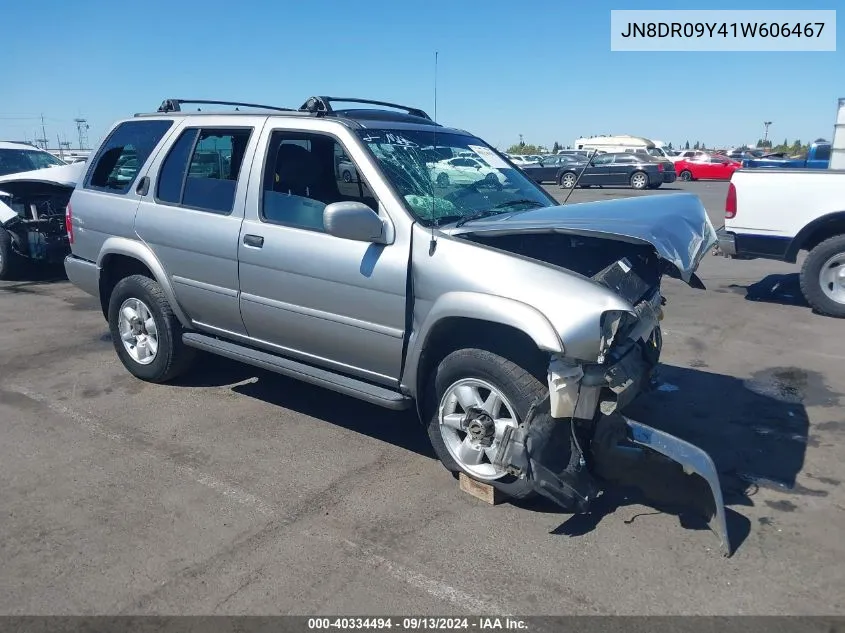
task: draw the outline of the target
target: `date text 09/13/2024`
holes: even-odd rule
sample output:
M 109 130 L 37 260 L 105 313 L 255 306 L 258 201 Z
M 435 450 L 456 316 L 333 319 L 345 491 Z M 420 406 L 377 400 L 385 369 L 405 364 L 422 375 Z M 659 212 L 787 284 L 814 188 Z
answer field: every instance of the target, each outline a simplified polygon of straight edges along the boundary
M 308 630 L 320 630 L 343 629 L 353 630 L 362 629 L 431 630 L 437 631 L 454 630 L 528 630 L 527 622 L 518 618 L 506 617 L 493 617 L 477 616 L 472 618 L 464 617 L 328 617 L 309 618 L 307 624 Z

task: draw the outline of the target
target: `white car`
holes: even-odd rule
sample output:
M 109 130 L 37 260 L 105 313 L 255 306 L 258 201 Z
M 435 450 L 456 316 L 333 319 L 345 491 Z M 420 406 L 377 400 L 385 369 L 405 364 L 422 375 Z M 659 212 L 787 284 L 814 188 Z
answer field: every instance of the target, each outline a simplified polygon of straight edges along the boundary
M 457 157 L 429 164 L 430 175 L 432 180 L 442 187 L 454 184 L 471 184 L 483 181 L 487 182 L 496 187 L 500 187 L 506 183 L 506 179 L 503 174 L 477 159 L 464 157 Z
M 47 152 L 29 144 L 14 142 L 0 142 L 0 176 L 24 172 L 45 168 L 62 166 L 66 163 Z

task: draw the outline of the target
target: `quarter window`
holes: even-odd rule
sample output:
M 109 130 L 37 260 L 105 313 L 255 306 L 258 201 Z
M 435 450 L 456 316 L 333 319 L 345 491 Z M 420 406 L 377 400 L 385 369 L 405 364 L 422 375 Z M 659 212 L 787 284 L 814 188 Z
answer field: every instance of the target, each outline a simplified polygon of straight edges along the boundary
M 87 177 L 86 187 L 118 194 L 126 194 L 135 180 L 140 169 L 171 126 L 173 122 L 169 120 L 149 120 L 147 121 L 127 121 L 117 126 L 97 153 Z

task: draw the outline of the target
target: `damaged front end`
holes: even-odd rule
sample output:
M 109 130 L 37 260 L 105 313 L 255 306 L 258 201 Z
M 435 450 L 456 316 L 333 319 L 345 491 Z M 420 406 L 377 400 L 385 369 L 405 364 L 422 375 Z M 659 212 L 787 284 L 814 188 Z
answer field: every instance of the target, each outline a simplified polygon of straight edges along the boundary
M 66 209 L 75 185 L 76 180 L 84 164 L 76 164 L 13 174 L 0 178 L 0 229 L 9 235 L 11 251 L 10 255 L 19 260 L 47 264 L 60 263 L 69 252 L 69 245 L 66 227 Z
M 610 481 L 624 483 L 628 474 L 642 462 L 671 460 L 687 475 L 697 475 L 705 481 L 712 497 L 711 528 L 718 534 L 725 557 L 731 554 L 724 503 L 716 468 L 708 453 L 684 440 L 620 414 L 629 404 L 656 384 L 655 370 L 661 357 L 662 339 L 660 324 L 666 302 L 659 291 L 663 275 L 681 278 L 693 287 L 703 287 L 694 271 L 715 240 L 715 233 L 700 204 L 678 196 L 682 214 L 673 217 L 668 211 L 649 211 L 643 198 L 616 207 L 602 206 L 607 218 L 565 217 L 562 210 L 531 212 L 468 230 L 464 238 L 572 271 L 612 291 L 632 308 L 628 310 L 607 310 L 601 314 L 597 346 L 579 346 L 579 350 L 592 349 L 593 357 L 553 354 L 547 371 L 548 395 L 534 404 L 521 426 L 507 429 L 495 453 L 494 465 L 530 482 L 537 493 L 574 512 L 586 512 Z M 619 209 L 633 212 L 626 223 L 619 216 Z

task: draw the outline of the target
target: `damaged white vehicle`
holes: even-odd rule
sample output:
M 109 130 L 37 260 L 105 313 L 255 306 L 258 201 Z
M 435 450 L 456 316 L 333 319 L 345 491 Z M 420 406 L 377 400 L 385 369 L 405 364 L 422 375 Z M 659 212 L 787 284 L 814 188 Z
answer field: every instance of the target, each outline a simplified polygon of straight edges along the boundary
M 661 353 L 662 278 L 668 274 L 700 287 L 694 271 L 716 241 L 715 232 L 698 198 L 688 193 L 562 206 L 477 136 L 438 125 L 419 109 L 365 100 L 351 100 L 377 108 L 338 110 L 331 103 L 350 100 L 313 96 L 298 111 L 262 106 L 259 113 L 246 112 L 247 103 L 201 102 L 242 108 L 239 112 L 181 111 L 181 100 L 168 100 L 156 111 L 117 122 L 91 160 L 68 205 L 72 252 L 65 264 L 69 280 L 99 299 L 119 358 L 130 373 L 149 382 L 164 382 L 189 369 L 196 348 L 247 363 L 393 409 L 416 408 L 440 460 L 448 469 L 491 484 L 514 498 L 540 493 L 571 511 L 585 511 L 602 491 L 606 472 L 632 455 L 663 455 L 706 480 L 713 494 L 715 526 L 726 554 L 730 551 L 718 474 L 708 454 L 684 441 L 619 414 L 650 385 Z M 427 147 L 455 157 L 474 156 L 490 168 L 500 186 L 488 187 L 484 181 L 435 185 L 427 169 Z M 214 175 L 193 168 L 202 153 L 226 151 L 226 173 Z M 338 155 L 348 156 L 359 178 L 347 183 L 334 167 Z M 131 173 L 116 177 L 123 156 L 135 157 Z
M 25 273 L 34 266 L 61 263 L 70 250 L 66 227 L 66 207 L 79 175 L 84 167 L 83 163 L 31 170 L 0 176 L 0 280 L 12 279 Z

